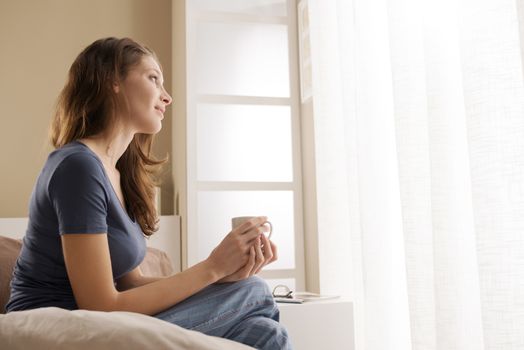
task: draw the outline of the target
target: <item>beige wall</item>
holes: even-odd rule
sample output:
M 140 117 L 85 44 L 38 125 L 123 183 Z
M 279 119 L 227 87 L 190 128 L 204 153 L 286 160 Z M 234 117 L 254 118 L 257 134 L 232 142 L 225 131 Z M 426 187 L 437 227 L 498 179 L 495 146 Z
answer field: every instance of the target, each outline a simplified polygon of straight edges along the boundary
M 121 37 L 128 36 L 155 50 L 163 66 L 166 89 L 171 93 L 172 62 L 171 13 L 171 0 L 47 0 L 43 1 L 25 0 L 0 0 L 0 123 L 1 127 L 0 148 L 1 171 L 0 176 L 0 217 L 28 217 L 29 198 L 38 175 L 52 147 L 47 139 L 47 131 L 56 98 L 64 83 L 68 69 L 75 58 L 82 49 L 98 38 L 110 36 Z M 168 108 L 161 131 L 157 134 L 154 152 L 159 157 L 169 156 L 169 163 L 165 165 L 162 193 L 162 215 L 173 214 L 172 145 L 172 108 Z

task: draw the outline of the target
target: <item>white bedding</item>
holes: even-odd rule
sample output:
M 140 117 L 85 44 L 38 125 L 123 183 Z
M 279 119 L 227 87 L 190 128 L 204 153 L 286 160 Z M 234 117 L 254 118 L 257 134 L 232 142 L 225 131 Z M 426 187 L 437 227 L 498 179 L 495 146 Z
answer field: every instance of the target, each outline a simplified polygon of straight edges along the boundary
M 134 350 L 154 349 L 159 350 L 167 349 L 186 350 L 215 350 L 219 349 L 246 350 L 255 348 L 225 339 L 206 335 L 200 332 L 192 331 L 153 317 L 137 313 L 120 311 L 110 312 L 79 310 L 72 311 L 54 307 L 47 307 L 32 310 L 11 312 L 7 314 L 0 314 L 0 349 L 29 349 L 82 350 L 86 349 L 109 350 L 121 349 Z

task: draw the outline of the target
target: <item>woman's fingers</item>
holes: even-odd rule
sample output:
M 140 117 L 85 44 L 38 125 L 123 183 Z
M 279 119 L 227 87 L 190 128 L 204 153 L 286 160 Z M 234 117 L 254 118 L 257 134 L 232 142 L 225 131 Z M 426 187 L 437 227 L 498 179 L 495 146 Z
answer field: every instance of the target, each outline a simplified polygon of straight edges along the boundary
M 262 224 L 266 221 L 267 221 L 267 217 L 265 216 L 261 216 L 253 218 L 247 220 L 243 223 L 231 231 L 239 234 L 242 235 L 248 232 L 254 228 L 261 225 Z
M 249 255 L 247 263 L 240 270 L 235 273 L 235 280 L 245 279 L 251 276 L 260 272 L 264 266 L 276 260 L 277 260 L 277 246 L 263 234 L 260 234 L 260 236 L 256 238 L 254 243 L 249 248 Z
M 256 252 L 254 247 L 252 246 L 250 249 L 249 259 L 245 266 L 239 271 L 239 276 L 243 279 L 249 277 L 251 272 L 253 269 L 256 263 Z
M 258 226 L 253 228 L 244 235 L 241 237 L 246 239 L 246 244 L 250 245 L 255 243 L 256 239 L 261 235 L 262 235 L 266 232 L 269 232 L 270 228 L 266 225 L 260 225 Z
M 258 237 L 255 242 L 254 247 L 256 254 L 256 264 L 252 267 L 254 268 L 250 271 L 250 275 L 253 275 L 257 273 L 264 264 L 265 260 L 264 254 L 263 254 L 261 246 L 261 239 L 262 238 Z
M 263 247 L 263 251 L 266 263 L 266 264 L 270 262 L 273 257 L 272 247 L 269 239 L 264 235 L 262 235 Z
M 277 260 L 278 258 L 278 254 L 277 247 L 275 243 L 268 239 L 269 243 L 270 248 L 271 246 L 272 256 L 268 264 Z
M 259 273 L 265 265 L 266 265 L 270 262 L 272 255 L 271 246 L 270 248 L 269 240 L 265 235 L 261 235 L 261 237 L 259 255 L 260 264 L 257 267 L 257 271 L 256 269 L 255 274 Z M 261 249 L 263 245 L 264 249 Z

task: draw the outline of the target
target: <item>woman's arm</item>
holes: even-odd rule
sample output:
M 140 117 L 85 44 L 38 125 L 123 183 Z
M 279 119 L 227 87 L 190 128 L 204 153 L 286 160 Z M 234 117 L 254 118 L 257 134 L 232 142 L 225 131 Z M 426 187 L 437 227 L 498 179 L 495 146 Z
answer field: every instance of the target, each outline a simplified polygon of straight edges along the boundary
M 229 233 L 211 253 L 208 258 L 179 273 L 133 288 L 122 291 L 117 290 L 113 278 L 107 233 L 64 233 L 60 235 L 66 268 L 77 306 L 81 309 L 100 311 L 127 311 L 140 313 L 148 315 L 154 315 L 172 306 L 194 294 L 211 284 L 237 271 L 249 261 L 249 266 L 255 266 L 254 241 L 265 231 L 261 226 L 268 218 L 258 217 L 240 225 Z
M 159 277 L 155 276 L 143 276 L 140 269 L 138 265 L 137 267 L 123 276 L 117 280 L 117 289 L 120 291 L 128 290 L 129 289 L 134 288 L 157 281 L 163 279 L 167 278 L 169 276 L 163 276 Z
M 216 270 L 218 265 L 209 258 L 179 273 L 133 288 L 122 291 L 117 290 L 113 280 L 108 242 L 106 233 L 83 233 L 79 234 L 61 234 L 63 252 L 68 275 L 78 307 L 82 309 L 101 311 L 127 311 L 140 313 L 148 315 L 154 315 L 170 307 L 192 295 L 224 276 Z

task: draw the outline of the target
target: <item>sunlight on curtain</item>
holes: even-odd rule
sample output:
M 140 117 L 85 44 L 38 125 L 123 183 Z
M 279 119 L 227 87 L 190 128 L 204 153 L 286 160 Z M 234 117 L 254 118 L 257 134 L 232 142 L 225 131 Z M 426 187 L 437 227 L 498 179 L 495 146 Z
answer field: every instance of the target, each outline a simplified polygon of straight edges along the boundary
M 523 3 L 512 0 L 453 1 L 405 0 L 309 0 L 309 5 L 317 175 L 320 281 L 322 292 L 346 294 L 355 301 L 355 332 L 357 349 L 461 349 L 524 349 L 524 96 L 522 63 Z

